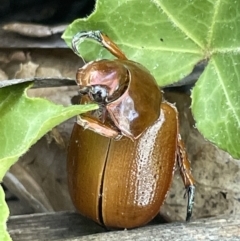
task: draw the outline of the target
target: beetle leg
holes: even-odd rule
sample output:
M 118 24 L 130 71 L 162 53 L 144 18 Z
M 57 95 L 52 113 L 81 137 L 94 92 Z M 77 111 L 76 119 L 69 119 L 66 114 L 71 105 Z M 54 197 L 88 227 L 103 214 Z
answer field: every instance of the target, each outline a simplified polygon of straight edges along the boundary
M 87 115 L 81 115 L 83 116 L 78 116 L 77 123 L 83 127 L 85 129 L 89 129 L 103 136 L 116 139 L 117 140 L 121 138 L 121 134 L 117 131 L 119 130 L 114 129 L 110 126 L 109 126 L 105 123 L 103 123 L 97 119 L 93 117 L 85 116 Z
M 106 108 L 104 108 L 100 105 L 99 104 L 99 109 L 85 113 L 77 117 L 77 123 L 85 129 L 89 129 L 103 136 L 116 139 L 117 140 L 119 140 L 122 136 L 117 128 L 114 128 L 115 125 L 112 123 L 111 119 L 108 118 L 108 114 Z M 94 103 L 88 95 L 81 95 L 80 104 L 85 105 L 83 104 Z
M 187 213 L 186 217 L 186 221 L 189 221 L 191 217 L 192 213 L 193 206 L 194 202 L 195 186 L 195 181 L 192 175 L 191 171 L 191 167 L 190 162 L 187 155 L 183 141 L 182 142 L 181 137 L 179 134 L 178 139 L 178 156 L 177 160 L 179 168 L 180 168 L 180 172 L 183 182 L 185 186 L 186 190 L 185 197 L 186 195 L 188 196 Z
M 127 59 L 127 57 L 125 55 L 120 49 L 108 36 L 103 34 L 104 33 L 100 33 L 102 41 L 101 42 L 104 47 L 115 56 L 120 59 Z

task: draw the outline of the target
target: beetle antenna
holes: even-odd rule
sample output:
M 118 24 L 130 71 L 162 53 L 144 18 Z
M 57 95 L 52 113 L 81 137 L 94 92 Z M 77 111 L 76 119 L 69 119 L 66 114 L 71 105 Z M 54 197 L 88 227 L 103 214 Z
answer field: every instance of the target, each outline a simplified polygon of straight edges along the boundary
M 72 48 L 75 54 L 81 56 L 77 48 L 77 46 L 85 40 L 85 38 L 89 38 L 94 40 L 101 44 L 104 47 L 111 53 L 115 56 L 120 59 L 127 59 L 127 57 L 125 55 L 115 43 L 106 35 L 105 35 L 98 30 L 94 30 L 96 31 L 83 31 L 76 34 L 72 39 Z

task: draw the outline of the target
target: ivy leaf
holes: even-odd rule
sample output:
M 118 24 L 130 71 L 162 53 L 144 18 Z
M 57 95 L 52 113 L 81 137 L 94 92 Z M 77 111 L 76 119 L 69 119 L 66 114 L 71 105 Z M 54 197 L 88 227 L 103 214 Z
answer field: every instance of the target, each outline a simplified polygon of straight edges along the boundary
M 66 120 L 74 116 L 97 108 L 97 105 L 78 105 L 67 107 L 56 105 L 44 99 L 38 98 L 29 98 L 26 94 L 26 88 L 28 88 L 31 83 L 21 83 L 21 84 L 0 88 L 0 167 L 0 182 L 7 171 L 18 159 L 22 155 L 40 138 L 54 127 Z M 6 206 L 7 206 L 4 200 L 4 193 L 0 185 L 0 240 L 10 240 L 8 235 L 6 232 L 6 222 L 9 212 Z
M 216 144 L 221 148 L 229 152 L 233 157 L 238 158 L 240 157 L 240 150 L 239 146 L 240 138 L 240 78 L 239 80 L 240 72 L 240 55 L 222 54 L 214 54 L 211 58 L 204 72 L 194 88 L 192 95 L 192 108 L 194 116 L 197 121 L 196 126 L 203 134 L 207 139 Z
M 0 186 L 0 208 L 1 212 L 0 213 L 0 240 L 3 241 L 11 241 L 11 239 L 7 231 L 6 230 L 6 221 L 9 215 L 9 210 L 7 205 L 5 201 L 5 194 L 3 189 L 1 185 Z
M 39 98 L 29 98 L 26 94 L 26 88 L 29 87 L 29 82 L 3 88 L 0 88 L 0 111 L 1 115 L 0 122 L 0 145 L 1 149 L 0 154 L 0 181 L 6 172 L 13 163 L 17 161 L 17 159 L 27 151 L 31 145 L 32 145 L 45 134 L 57 125 L 70 118 L 77 115 L 97 108 L 97 105 L 79 105 L 64 107 L 60 105 L 56 105 L 47 100 Z
M 67 44 L 71 47 L 71 39 L 77 32 L 85 30 L 100 30 L 107 34 L 127 55 L 129 59 L 139 62 L 148 68 L 155 77 L 160 86 L 168 85 L 178 81 L 189 74 L 197 63 L 203 60 L 209 60 L 208 65 L 192 92 L 192 109 L 197 128 L 208 139 L 231 154 L 234 158 L 240 158 L 240 149 L 238 145 L 240 138 L 240 87 L 240 56 L 240 29 L 240 1 L 208 0 L 199 1 L 195 0 L 154 0 L 150 1 L 140 0 L 125 0 L 119 1 L 97 0 L 94 12 L 88 18 L 76 20 L 68 27 L 63 36 Z M 80 45 L 78 50 L 86 60 L 93 60 L 97 58 L 109 58 L 109 53 L 99 45 L 87 42 Z

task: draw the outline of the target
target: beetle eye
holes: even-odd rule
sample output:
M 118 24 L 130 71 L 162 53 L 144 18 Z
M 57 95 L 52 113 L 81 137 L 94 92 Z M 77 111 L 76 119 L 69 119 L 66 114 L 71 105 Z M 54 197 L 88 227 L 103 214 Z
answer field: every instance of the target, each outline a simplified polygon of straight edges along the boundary
M 105 103 L 105 100 L 108 94 L 108 92 L 105 87 L 101 86 L 92 86 L 91 90 L 90 93 L 91 91 L 91 96 L 93 99 L 95 101 L 99 103 Z

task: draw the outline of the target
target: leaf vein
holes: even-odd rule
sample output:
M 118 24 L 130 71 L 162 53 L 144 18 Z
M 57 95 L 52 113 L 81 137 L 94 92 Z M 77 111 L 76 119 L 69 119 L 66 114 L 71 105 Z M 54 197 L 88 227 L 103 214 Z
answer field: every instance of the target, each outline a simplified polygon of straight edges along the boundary
M 209 49 L 211 46 L 213 34 L 213 30 L 215 26 L 217 16 L 219 11 L 220 5 L 221 0 L 217 0 L 214 7 L 214 13 L 212 18 L 212 22 L 209 28 L 208 34 L 207 37 L 207 45 Z
M 156 50 L 158 51 L 171 52 L 188 53 L 197 54 L 201 54 L 201 51 L 193 50 L 187 49 L 189 50 L 178 48 L 174 48 L 174 49 L 171 47 L 167 48 L 161 47 L 149 47 L 148 45 L 147 50 L 157 51 Z M 133 49 L 138 49 L 142 51 L 144 49 L 140 46 L 134 45 L 132 45 L 129 43 L 123 42 L 122 45 L 129 47 Z
M 217 75 L 218 76 L 219 82 L 221 86 L 227 101 L 227 103 L 229 107 L 233 114 L 233 116 L 236 120 L 239 127 L 240 127 L 240 120 L 237 114 L 233 104 L 230 99 L 229 95 L 226 88 L 224 84 L 224 82 L 217 65 L 215 61 L 213 59 L 213 64 L 214 64 Z
M 223 48 L 215 48 L 214 50 L 214 48 L 211 50 L 211 54 L 218 53 L 224 54 L 233 53 L 240 53 L 240 47 L 227 47 L 229 48 L 223 47 L 225 48 L 221 47 Z

